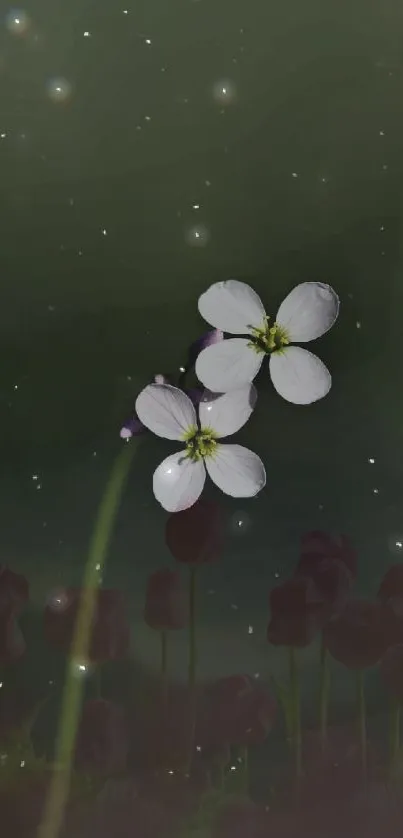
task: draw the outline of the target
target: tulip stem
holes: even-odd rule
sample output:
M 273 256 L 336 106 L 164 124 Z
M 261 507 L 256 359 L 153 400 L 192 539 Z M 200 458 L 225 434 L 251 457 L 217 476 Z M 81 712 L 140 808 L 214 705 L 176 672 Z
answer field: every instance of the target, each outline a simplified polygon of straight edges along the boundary
M 390 701 L 389 720 L 389 770 L 390 778 L 393 778 L 396 767 L 397 760 L 400 749 L 400 704 L 397 698 L 392 696 Z
M 193 691 L 196 683 L 196 666 L 197 662 L 196 639 L 196 567 L 192 565 L 190 568 L 189 589 L 189 654 L 188 677 L 188 685 L 190 690 Z
M 168 663 L 168 634 L 166 630 L 162 630 L 160 634 L 161 644 L 161 696 L 164 707 L 167 699 L 167 685 Z
M 302 772 L 301 735 L 300 695 L 300 689 L 296 650 L 293 646 L 289 648 L 289 673 L 290 685 L 291 707 L 292 736 L 294 756 L 295 778 L 295 788 L 297 800 L 299 796 L 300 783 Z
M 248 746 L 246 745 L 241 747 L 240 753 L 240 757 L 242 761 L 243 770 L 243 774 L 242 778 L 243 782 L 243 792 L 248 795 L 249 787 L 249 759 Z
M 362 779 L 365 782 L 367 774 L 367 744 L 366 721 L 365 685 L 365 671 L 361 669 L 356 672 L 357 686 L 357 697 L 358 719 L 358 729 L 360 746 L 361 764 Z
M 77 616 L 63 693 L 61 715 L 56 744 L 55 765 L 51 778 L 49 792 L 45 804 L 43 817 L 37 833 L 37 838 L 57 838 L 63 822 L 65 807 L 68 799 L 77 730 L 82 700 L 84 680 L 77 676 L 77 661 L 84 661 L 88 659 L 91 630 L 96 603 L 96 596 L 102 570 L 105 564 L 107 551 L 118 511 L 120 501 L 129 472 L 131 462 L 137 447 L 133 439 L 130 444 L 124 445 L 116 459 L 100 505 L 90 545 L 83 581 L 83 591 Z
M 320 677 L 319 700 L 319 714 L 320 734 L 322 751 L 326 750 L 327 738 L 328 708 L 330 685 L 329 656 L 322 635 L 320 655 Z
M 193 756 L 195 732 L 196 726 L 196 695 L 195 697 L 196 683 L 197 655 L 196 640 L 196 566 L 191 565 L 189 579 L 189 650 L 188 673 L 188 683 L 189 705 L 190 718 L 189 741 L 189 750 L 187 762 L 186 773 L 190 773 Z

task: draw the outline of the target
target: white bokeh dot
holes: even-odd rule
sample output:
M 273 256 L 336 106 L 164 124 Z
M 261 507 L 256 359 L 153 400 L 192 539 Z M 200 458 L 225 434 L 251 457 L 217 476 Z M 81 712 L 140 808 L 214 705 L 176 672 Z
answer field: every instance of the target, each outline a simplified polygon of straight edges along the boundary
M 61 78 L 53 78 L 48 81 L 46 86 L 48 95 L 51 100 L 56 103 L 62 103 L 69 99 L 71 95 L 72 91 L 72 85 L 67 79 L 59 77 Z
M 6 16 L 6 27 L 11 34 L 21 35 L 25 34 L 28 30 L 30 26 L 30 19 L 26 12 L 20 9 L 11 9 Z

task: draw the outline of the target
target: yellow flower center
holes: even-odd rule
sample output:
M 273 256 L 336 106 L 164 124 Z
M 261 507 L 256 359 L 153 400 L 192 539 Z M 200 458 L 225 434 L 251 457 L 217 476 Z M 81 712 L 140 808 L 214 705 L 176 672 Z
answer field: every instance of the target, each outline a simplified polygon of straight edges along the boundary
M 191 426 L 184 436 L 184 440 L 186 444 L 186 456 L 190 458 L 193 461 L 197 461 L 213 455 L 217 445 L 217 437 L 214 431 L 210 428 L 199 428 L 195 426 Z
M 258 354 L 265 353 L 263 354 L 281 353 L 290 342 L 289 336 L 284 328 L 276 322 L 271 326 L 269 326 L 269 317 L 266 316 L 262 327 L 253 328 L 251 338 L 248 345 Z

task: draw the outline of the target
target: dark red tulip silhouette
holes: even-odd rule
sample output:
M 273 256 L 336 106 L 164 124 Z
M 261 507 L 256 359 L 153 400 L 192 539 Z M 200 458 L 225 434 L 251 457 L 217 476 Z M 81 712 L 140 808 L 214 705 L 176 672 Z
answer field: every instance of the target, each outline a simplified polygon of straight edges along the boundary
M 345 564 L 352 577 L 355 578 L 357 573 L 357 552 L 353 547 L 349 538 L 345 535 L 334 536 L 322 531 L 312 531 L 303 535 L 301 541 L 301 561 L 307 556 L 317 555 L 324 559 L 331 559 L 340 561 Z
M 403 564 L 397 564 L 390 567 L 385 574 L 381 582 L 378 592 L 378 598 L 385 608 L 385 618 L 388 635 L 388 640 L 390 645 L 395 645 L 403 642 Z
M 276 711 L 276 704 L 270 692 L 263 686 L 247 675 L 233 675 L 219 680 L 208 686 L 205 692 L 204 708 L 200 718 L 196 737 L 204 748 L 216 748 L 226 744 L 246 746 L 263 742 L 273 725 Z
M 77 767 L 81 770 L 90 774 L 109 776 L 122 772 L 126 766 L 129 747 L 128 729 L 122 708 L 107 700 L 98 699 L 89 701 L 84 704 L 77 737 L 75 760 Z
M 274 645 L 292 647 L 304 647 L 310 644 L 316 634 L 322 626 L 324 601 L 313 580 L 305 577 L 294 577 L 273 588 L 270 593 L 269 600 L 271 616 L 267 632 L 267 640 Z
M 6 567 L 0 564 L 0 618 L 4 610 L 13 613 L 15 617 L 21 612 L 29 597 L 29 588 L 28 583 L 25 577 L 12 571 Z
M 100 663 L 120 659 L 126 655 L 129 649 L 130 641 L 130 631 L 125 610 L 125 600 L 120 591 L 109 589 L 103 589 L 96 592 L 96 603 L 89 647 L 89 660 L 94 663 Z M 63 588 L 51 595 L 46 606 L 44 618 L 45 635 L 48 641 L 52 646 L 68 653 L 73 639 L 75 623 L 82 595 L 82 588 Z
M 342 613 L 330 621 L 324 628 L 324 642 L 332 657 L 351 669 L 364 669 L 374 665 L 379 661 L 387 646 L 387 640 L 385 630 L 384 607 L 377 601 L 372 602 L 364 599 L 355 599 L 349 601 Z
M 346 605 L 352 582 L 352 577 L 346 565 L 338 559 L 324 558 L 318 553 L 306 554 L 301 557 L 296 570 L 296 577 L 306 577 L 311 579 L 319 592 L 323 601 L 323 609 L 322 614 L 324 622 L 334 614 L 339 612 Z
M 9 613 L 3 613 L 0 620 L 0 664 L 3 665 L 15 662 L 24 655 L 26 648 L 25 640 L 14 614 L 9 609 Z
M 187 625 L 189 618 L 189 606 L 187 593 L 183 587 L 181 578 L 179 573 L 166 568 L 155 571 L 149 578 L 147 587 L 144 617 L 147 624 L 152 628 L 158 631 L 167 631 L 181 629 Z
M 170 515 L 166 523 L 165 537 L 167 545 L 171 553 L 177 561 L 190 564 L 200 564 L 214 561 L 220 557 L 224 542 L 224 523 L 221 508 L 216 504 L 204 500 L 200 500 L 190 508 Z
M 380 664 L 380 670 L 383 681 L 391 694 L 396 697 L 399 701 L 403 702 L 403 644 L 399 644 L 394 646 L 389 647 L 382 658 Z
M 0 664 L 12 663 L 17 660 L 25 653 L 26 645 L 22 633 L 17 622 L 17 618 L 28 600 L 29 596 L 28 582 L 22 575 L 15 573 L 4 566 L 0 566 Z

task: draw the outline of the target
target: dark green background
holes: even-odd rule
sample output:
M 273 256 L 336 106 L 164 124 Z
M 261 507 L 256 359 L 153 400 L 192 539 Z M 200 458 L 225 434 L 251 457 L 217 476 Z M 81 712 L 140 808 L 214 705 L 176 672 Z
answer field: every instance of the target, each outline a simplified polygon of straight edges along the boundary
M 0 289 L 0 405 L 0 559 L 30 577 L 33 611 L 39 615 L 51 588 L 80 580 L 96 508 L 120 445 L 119 430 L 141 388 L 155 372 L 178 371 L 189 343 L 205 328 L 197 313 L 197 296 L 213 282 L 233 276 L 251 282 L 272 314 L 288 291 L 300 281 L 317 280 L 332 283 L 342 300 L 338 325 L 316 347 L 333 374 L 333 390 L 324 401 L 306 408 L 287 404 L 276 395 L 265 373 L 260 376 L 258 409 L 240 437 L 265 460 L 268 487 L 253 501 L 223 500 L 228 514 L 228 545 L 223 561 L 203 573 L 200 609 L 200 672 L 203 677 L 245 670 L 265 675 L 282 664 L 266 644 L 267 594 L 276 578 L 284 579 L 296 564 L 300 533 L 313 527 L 346 531 L 360 548 L 360 591 L 373 593 L 387 565 L 400 558 L 395 542 L 403 538 L 402 485 L 401 311 L 402 307 L 401 204 L 402 176 L 403 12 L 400 2 L 217 0 L 36 1 L 24 7 L 32 22 L 24 36 L 11 33 L 3 22 L 0 39 L 0 134 Z M 134 656 L 154 671 L 158 658 L 156 639 L 141 621 L 147 573 L 170 560 L 163 538 L 165 516 L 152 497 L 152 470 L 172 447 L 149 436 L 135 460 L 108 561 L 105 583 L 125 587 L 129 598 Z M 31 678 L 53 679 L 54 670 L 42 653 L 40 667 L 33 651 L 25 665 Z M 313 647 L 303 656 L 306 698 L 313 701 L 316 652 Z M 46 84 L 60 75 L 73 85 L 66 102 L 52 102 Z M 225 107 L 213 98 L 214 85 L 229 79 L 237 96 Z M 202 247 L 189 244 L 188 232 L 195 224 L 210 232 Z M 349 703 L 351 682 L 337 677 L 334 700 Z M 175 672 L 184 673 L 185 635 L 176 642 Z

